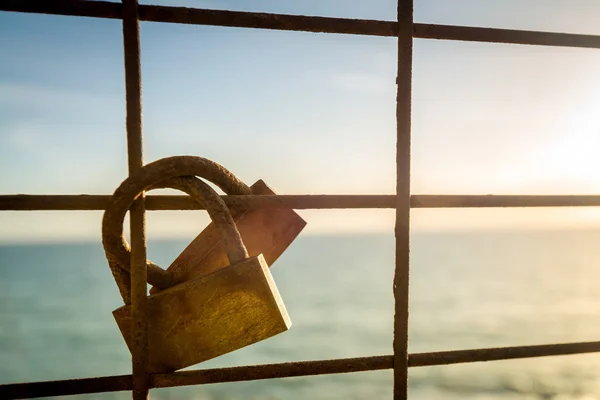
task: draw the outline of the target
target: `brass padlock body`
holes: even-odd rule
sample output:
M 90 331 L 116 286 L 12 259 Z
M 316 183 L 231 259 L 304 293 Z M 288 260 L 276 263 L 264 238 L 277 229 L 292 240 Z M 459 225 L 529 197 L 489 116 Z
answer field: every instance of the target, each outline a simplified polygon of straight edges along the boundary
M 293 210 L 285 208 L 277 209 L 263 209 L 245 210 L 231 213 L 250 257 L 262 254 L 268 266 L 271 266 L 303 230 L 307 223 Z M 214 223 L 210 223 L 184 250 L 166 270 L 172 274 L 172 283 L 177 284 L 213 273 L 229 264 L 225 248 L 218 229 Z M 274 195 L 273 190 L 268 187 L 264 181 L 260 180 L 250 187 L 255 195 Z M 150 293 L 159 293 L 158 288 L 152 288 Z
M 148 329 L 149 373 L 169 372 L 199 363 L 263 340 L 288 330 L 291 326 L 291 322 L 265 260 L 261 254 L 220 269 L 208 275 L 192 279 L 148 297 Z M 130 350 L 132 349 L 131 334 L 131 306 L 123 306 L 114 311 L 113 315 Z

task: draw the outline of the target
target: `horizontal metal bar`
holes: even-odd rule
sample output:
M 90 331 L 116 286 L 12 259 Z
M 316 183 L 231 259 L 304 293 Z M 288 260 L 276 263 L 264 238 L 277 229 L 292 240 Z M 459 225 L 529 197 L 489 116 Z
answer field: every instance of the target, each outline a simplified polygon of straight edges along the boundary
M 512 207 L 587 207 L 600 206 L 600 195 L 411 195 L 411 208 L 489 208 Z M 229 207 L 268 208 L 321 209 L 391 209 L 395 207 L 395 195 L 257 195 L 248 196 L 221 196 Z M 0 195 L 0 211 L 83 210 L 104 210 L 110 200 L 110 195 Z M 203 208 L 187 196 L 155 195 L 146 197 L 146 210 L 198 210 Z
M 294 362 L 202 370 L 177 372 L 169 374 L 157 374 L 151 376 L 151 387 L 157 388 L 240 381 L 341 373 L 345 373 L 387 369 L 392 368 L 392 356 L 379 356 L 357 358 L 315 361 Z M 106 392 L 132 390 L 132 375 L 120 376 L 41 382 L 10 384 L 0 385 L 0 399 L 18 399 Z
M 241 12 L 165 6 L 139 5 L 140 20 L 146 21 L 235 27 L 330 33 L 369 35 L 382 36 L 395 36 L 396 22 L 391 21 L 364 20 L 341 18 L 335 18 L 248 12 Z M 78 0 L 59 1 L 37 0 L 4 0 L 0 6 L 0 10 L 31 13 L 108 18 L 117 19 L 121 18 L 121 4 L 113 2 L 97 1 L 89 2 Z
M 573 34 L 554 32 L 547 32 L 505 29 L 427 24 L 415 24 L 415 28 L 414 37 L 424 39 L 435 39 L 476 42 L 498 43 L 560 47 L 585 48 L 600 49 L 600 35 L 595 35 Z
M 42 14 L 70 16 L 91 17 L 99 18 L 122 19 L 122 4 L 113 2 L 102 1 L 68 0 L 3 0 L 0 4 L 0 11 L 31 13 Z
M 240 206 L 259 208 L 273 208 L 284 207 L 299 209 L 330 208 L 393 208 L 394 195 L 361 196 L 343 195 L 295 195 L 281 196 L 262 195 L 260 196 L 221 196 L 229 207 Z M 40 195 L 2 195 L 0 199 L 0 210 L 104 210 L 112 197 L 105 195 L 52 195 L 48 196 Z M 203 209 L 203 207 L 188 196 L 172 196 L 157 195 L 145 197 L 146 210 L 192 210 Z
M 191 8 L 161 6 L 148 6 L 140 8 L 140 18 L 146 21 L 218 26 L 291 31 L 298 31 L 320 33 L 355 34 L 373 36 L 394 36 L 398 24 L 394 21 L 386 21 L 324 17 L 265 13 L 228 11 L 224 10 L 195 9 Z
M 589 207 L 600 206 L 600 195 L 411 195 L 411 208 L 498 208 L 521 207 Z
M 422 367 L 454 364 L 505 360 L 565 355 L 593 353 L 600 352 L 600 341 L 586 342 L 573 343 L 507 347 L 480 349 L 459 350 L 427 353 L 417 353 L 409 355 L 409 367 Z
M 120 376 L 112 376 L 92 378 L 75 379 L 55 381 L 50 381 L 10 384 L 0 385 L 0 399 L 24 399 L 55 396 L 61 396 L 81 394 L 111 392 L 124 391 L 128 391 L 132 390 L 132 375 L 122 375 Z
M 140 20 L 145 21 L 263 29 L 376 36 L 397 37 L 397 21 L 387 21 L 293 15 L 200 9 L 180 7 L 140 5 Z M 416 23 L 414 27 L 414 38 L 486 42 L 585 48 L 600 48 L 600 35 L 589 35 L 488 28 L 428 24 Z M 67 0 L 3 0 L 0 4 L 0 11 L 5 11 L 120 19 L 122 14 L 120 3 L 97 1 Z
M 153 376 L 152 381 L 153 387 L 159 388 L 205 384 L 270 379 L 292 377 L 360 372 L 389 369 L 393 367 L 393 356 L 381 356 L 341 359 L 280 363 L 205 370 L 186 371 L 167 374 L 157 374 Z
M 151 379 L 151 387 L 156 388 L 267 379 L 316 375 L 346 373 L 391 369 L 393 365 L 393 355 L 313 361 L 294 362 L 189 371 L 153 375 Z M 409 354 L 409 367 L 419 367 L 478 362 L 590 353 L 600 352 L 600 342 L 582 342 L 576 343 L 507 347 Z M 9 384 L 0 385 L 0 399 L 17 399 L 132 390 L 131 375 L 116 376 L 56 381 Z

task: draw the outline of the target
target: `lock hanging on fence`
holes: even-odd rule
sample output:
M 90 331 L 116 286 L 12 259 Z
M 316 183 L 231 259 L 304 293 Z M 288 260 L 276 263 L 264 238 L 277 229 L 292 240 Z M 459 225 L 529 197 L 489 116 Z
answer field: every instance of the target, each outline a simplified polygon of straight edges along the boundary
M 271 266 L 287 248 L 306 226 L 306 222 L 290 208 L 267 209 L 250 209 L 236 208 L 231 211 L 238 230 L 250 256 L 262 254 L 267 264 Z M 211 223 L 195 238 L 167 269 L 172 275 L 173 284 L 209 274 L 228 264 L 224 244 L 214 223 Z M 244 193 L 227 193 L 234 194 L 274 195 L 275 193 L 263 180 L 259 180 Z M 158 293 L 161 289 L 156 286 L 151 288 L 150 294 Z
M 115 192 L 104 214 L 102 229 L 105 252 L 125 305 L 112 312 L 131 351 L 131 310 L 129 298 L 130 251 L 123 234 L 123 222 L 126 212 L 137 197 L 146 190 L 168 187 L 184 191 L 206 208 L 213 222 L 184 252 L 186 260 L 192 259 L 191 254 L 199 254 L 202 262 L 187 262 L 183 272 L 176 279 L 172 271 L 166 271 L 147 260 L 148 281 L 162 290 L 156 290 L 148 297 L 148 321 L 149 373 L 168 372 L 187 367 L 235 350 L 286 331 L 292 325 L 269 269 L 269 265 L 262 254 L 248 254 L 242 237 L 229 210 L 218 194 L 194 175 L 202 177 L 214 183 L 227 193 L 247 193 L 252 191 L 228 171 L 218 164 L 200 157 L 182 156 L 163 159 L 147 165 L 125 180 Z M 299 233 L 306 223 L 297 217 L 302 222 L 289 229 L 281 225 L 269 225 L 269 213 L 255 213 L 262 210 L 234 210 L 239 220 L 247 214 L 246 236 L 252 237 L 251 227 L 256 225 L 256 215 L 262 216 L 259 233 L 262 239 L 254 241 L 254 252 L 266 247 L 272 257 L 278 257 Z M 285 238 L 279 242 L 264 240 L 270 237 Z M 212 243 L 212 248 L 202 248 L 198 243 Z M 285 210 L 289 216 L 293 210 Z
M 221 165 L 205 158 L 190 156 L 175 156 L 161 159 L 146 165 L 136 175 L 135 179 L 129 178 L 116 190 L 111 199 L 111 207 L 105 212 L 103 226 L 103 247 L 111 249 L 106 254 L 112 271 L 125 303 L 129 303 L 127 288 L 129 287 L 128 278 L 124 273 L 129 269 L 129 247 L 122 235 L 122 220 L 129 206 L 124 201 L 145 191 L 167 187 L 170 178 L 182 176 L 198 176 L 213 183 L 229 195 L 255 195 L 276 194 L 261 180 L 249 187 Z M 250 256 L 262 254 L 270 267 L 301 232 L 307 223 L 292 209 L 283 207 L 268 209 L 246 209 L 238 207 L 231 210 L 238 228 Z M 204 229 L 169 267 L 165 270 L 148 261 L 148 282 L 152 285 L 151 294 L 185 281 L 194 277 L 199 277 L 213 272 L 227 265 L 227 259 L 224 244 L 213 223 Z

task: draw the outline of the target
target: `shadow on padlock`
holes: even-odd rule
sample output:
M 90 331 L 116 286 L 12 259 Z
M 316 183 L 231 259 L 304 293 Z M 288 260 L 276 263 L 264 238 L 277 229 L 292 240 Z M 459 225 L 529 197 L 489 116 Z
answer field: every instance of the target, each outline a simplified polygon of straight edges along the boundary
M 128 304 L 128 293 L 129 247 L 123 235 L 122 227 L 125 214 L 134 200 L 142 192 L 153 187 L 170 187 L 186 192 L 207 209 L 212 220 L 213 229 L 219 234 L 219 240 L 231 264 L 203 276 L 197 276 L 148 297 L 148 340 L 149 360 L 148 373 L 167 372 L 187 367 L 263 340 L 290 329 L 291 322 L 265 260 L 261 254 L 249 257 L 229 210 L 218 194 L 205 183 L 191 175 L 215 179 L 226 192 L 239 186 L 239 180 L 224 184 L 228 172 L 216 163 L 197 157 L 174 157 L 149 164 L 123 182 L 113 195 L 113 200 L 107 208 L 103 220 L 103 241 L 107 258 L 126 305 L 114 311 L 113 315 L 130 350 L 132 345 L 131 308 Z M 147 260 L 148 276 L 166 288 L 173 280 L 171 274 Z M 183 158 L 191 162 L 179 162 Z

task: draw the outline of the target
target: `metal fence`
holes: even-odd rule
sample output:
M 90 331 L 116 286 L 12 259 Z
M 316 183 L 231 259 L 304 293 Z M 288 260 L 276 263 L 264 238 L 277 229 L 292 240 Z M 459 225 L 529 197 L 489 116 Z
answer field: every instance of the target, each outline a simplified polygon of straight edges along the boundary
M 135 345 L 132 351 L 132 375 L 0 385 L 0 399 L 28 398 L 132 390 L 134 399 L 146 399 L 150 389 L 179 386 L 391 369 L 394 373 L 394 400 L 406 399 L 408 395 L 408 368 L 438 365 L 596 352 L 600 352 L 600 342 L 572 343 L 408 354 L 409 238 L 409 216 L 411 208 L 516 207 L 551 207 L 600 206 L 600 196 L 540 196 L 410 195 L 411 94 L 413 38 L 588 48 L 600 48 L 600 36 L 414 23 L 414 0 L 398 0 L 398 21 L 383 21 L 199 9 L 164 6 L 138 5 L 137 0 L 124 0 L 120 3 L 99 1 L 67 0 L 0 0 L 0 11 L 117 19 L 122 19 L 126 86 L 126 118 L 129 172 L 133 172 L 142 167 L 141 83 L 139 20 L 143 21 L 311 32 L 397 37 L 397 176 L 396 195 L 336 195 L 222 196 L 228 205 L 273 208 L 282 206 L 303 209 L 391 208 L 396 210 L 395 242 L 396 250 L 393 288 L 395 301 L 393 355 L 330 360 L 310 361 L 174 372 L 166 374 L 146 374 L 147 335 L 145 322 L 146 302 L 146 275 L 145 210 L 170 210 L 199 209 L 198 205 L 185 196 L 149 196 L 138 200 L 130 210 L 132 253 L 132 325 L 139 327 L 135 333 Z M 110 195 L 0 195 L 0 210 L 105 210 Z

